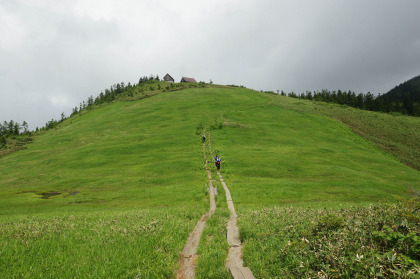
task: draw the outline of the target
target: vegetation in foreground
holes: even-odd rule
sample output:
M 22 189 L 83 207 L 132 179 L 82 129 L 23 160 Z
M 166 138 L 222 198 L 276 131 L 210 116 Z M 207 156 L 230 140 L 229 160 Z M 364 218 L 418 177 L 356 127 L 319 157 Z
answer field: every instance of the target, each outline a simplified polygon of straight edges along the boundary
M 231 278 L 225 267 L 225 265 L 229 247 L 226 238 L 226 232 L 227 234 L 226 225 L 230 215 L 230 213 L 226 205 L 226 199 L 221 195 L 224 195 L 223 187 L 218 187 L 217 205 L 217 209 L 211 218 L 207 220 L 205 228 L 202 235 L 198 252 L 199 256 L 197 262 L 196 278 L 227 278 L 225 279 Z
M 202 153 L 198 138 L 194 137 L 196 119 L 186 120 L 178 108 L 185 105 L 184 99 L 166 102 L 175 95 L 161 95 L 135 102 L 117 102 L 78 114 L 60 123 L 58 127 L 37 135 L 27 148 L 0 158 L 0 223 L 2 237 L 0 247 L 0 265 L 8 268 L 0 270 L 2 278 L 19 277 L 70 277 L 99 278 L 103 277 L 124 278 L 169 278 L 175 276 L 179 263 L 179 257 L 188 235 L 202 214 L 208 210 L 208 201 L 202 189 L 207 177 L 201 166 Z
M 326 208 L 322 209 L 311 208 L 277 207 L 246 211 L 240 217 L 240 223 L 241 238 L 245 245 L 245 262 L 254 272 L 255 278 L 418 278 L 420 271 L 420 238 L 419 234 L 420 226 L 420 197 L 409 200 L 405 200 L 397 205 L 373 205 L 366 207 L 353 207 L 337 209 Z
M 177 268 L 179 253 L 183 247 L 183 243 L 199 217 L 199 214 L 181 209 L 164 210 L 160 209 L 146 210 L 117 210 L 113 209 L 94 212 L 57 214 L 52 213 L 33 216 L 21 216 L 20 218 L 6 221 L 2 220 L 0 228 L 0 267 L 0 278 L 170 278 Z

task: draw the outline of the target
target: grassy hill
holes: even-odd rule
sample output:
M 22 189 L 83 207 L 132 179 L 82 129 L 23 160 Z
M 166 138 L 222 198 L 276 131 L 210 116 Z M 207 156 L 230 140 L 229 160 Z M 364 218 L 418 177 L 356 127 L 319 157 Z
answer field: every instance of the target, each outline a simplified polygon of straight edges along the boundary
M 320 105 L 245 89 L 214 86 L 209 88 L 195 88 L 163 93 L 137 101 L 118 101 L 69 118 L 53 130 L 36 137 L 27 149 L 0 158 L 0 229 L 1 263 L 0 277 L 124 277 L 159 278 L 174 277 L 183 245 L 199 217 L 208 210 L 207 177 L 204 167 L 200 137 L 196 132 L 201 127 L 215 127 L 211 132 L 213 150 L 222 157 L 222 173 L 231 191 L 240 220 L 241 235 L 245 248 L 245 261 L 259 279 L 273 277 L 288 266 L 273 260 L 281 258 L 279 247 L 286 244 L 273 229 L 273 219 L 277 230 L 299 221 L 299 216 L 306 216 L 307 222 L 315 220 L 325 214 L 372 204 L 394 203 L 397 196 L 409 197 L 412 193 L 420 190 L 420 172 L 403 164 L 326 113 Z M 228 216 L 223 191 L 219 185 L 218 208 L 205 230 L 200 247 L 197 277 L 228 278 L 223 266 L 227 247 L 223 229 Z M 272 218 L 289 206 L 289 219 Z M 358 115 L 359 111 L 346 108 L 334 108 L 329 110 L 346 110 Z

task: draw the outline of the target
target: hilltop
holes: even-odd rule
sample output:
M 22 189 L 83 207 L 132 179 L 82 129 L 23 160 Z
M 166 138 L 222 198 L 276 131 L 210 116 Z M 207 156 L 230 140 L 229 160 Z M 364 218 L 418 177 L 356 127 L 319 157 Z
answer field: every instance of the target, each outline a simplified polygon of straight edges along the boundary
M 326 235 L 337 237 L 337 243 L 351 243 L 338 238 L 351 230 L 369 235 L 378 234 L 377 239 L 369 238 L 369 245 L 353 243 L 353 250 L 336 258 L 346 259 L 337 275 L 344 277 L 346 270 L 352 270 L 350 276 L 368 276 L 372 270 L 361 267 L 368 265 L 390 272 L 391 264 L 386 261 L 388 252 L 395 248 L 383 245 L 384 234 L 397 235 L 402 232 L 393 223 L 406 213 L 392 207 L 398 198 L 408 199 L 420 190 L 420 175 L 418 171 L 400 163 L 394 156 L 377 147 L 381 144 L 406 146 L 397 150 L 413 150 L 404 140 L 418 138 L 418 130 L 411 130 L 397 142 L 384 134 L 368 134 L 369 126 L 380 125 L 386 131 L 406 122 L 415 127 L 420 127 L 418 118 L 383 114 L 327 104 L 319 104 L 237 87 L 197 85 L 187 88 L 177 84 L 172 86 L 159 82 L 144 90 L 133 88 L 130 94 L 123 92 L 109 102 L 100 103 L 76 112 L 70 117 L 37 135 L 26 148 L 0 158 L 0 244 L 5 252 L 0 257 L 4 269 L 0 270 L 0 277 L 138 277 L 173 278 L 179 266 L 180 254 L 189 233 L 202 215 L 208 211 L 208 179 L 204 164 L 200 136 L 203 130 L 211 134 L 213 151 L 208 157 L 218 153 L 222 159 L 222 174 L 235 202 L 241 239 L 244 246 L 244 260 L 258 278 L 285 277 L 307 277 L 322 271 L 332 275 L 339 270 L 334 259 L 323 259 L 328 253 L 311 254 L 298 256 L 298 251 L 307 252 Z M 229 278 L 224 266 L 227 250 L 225 225 L 229 216 L 223 189 L 219 181 L 213 181 L 218 193 L 216 214 L 209 219 L 200 243 L 197 270 L 197 278 Z M 416 267 L 415 251 L 401 249 L 394 262 L 401 264 L 404 274 Z M 405 228 L 404 241 L 415 241 L 408 233 L 416 229 L 408 218 Z M 365 257 L 354 263 L 355 254 L 362 252 Z M 363 216 L 369 216 L 369 225 L 361 222 Z M 414 140 L 411 146 L 418 148 L 419 143 Z M 323 247 L 331 247 L 322 242 Z
M 405 109 L 407 114 L 412 115 L 420 116 L 420 75 L 400 84 L 392 89 L 388 92 L 380 97 L 384 101 L 393 103 L 397 106 L 401 106 L 404 110 Z
M 397 100 L 401 102 L 403 102 L 405 98 L 409 98 L 411 100 L 418 102 L 420 102 L 420 75 L 418 76 L 413 78 L 405 82 L 400 84 L 389 91 L 385 94 L 383 96 L 382 94 L 383 98 L 389 98 L 396 101 Z

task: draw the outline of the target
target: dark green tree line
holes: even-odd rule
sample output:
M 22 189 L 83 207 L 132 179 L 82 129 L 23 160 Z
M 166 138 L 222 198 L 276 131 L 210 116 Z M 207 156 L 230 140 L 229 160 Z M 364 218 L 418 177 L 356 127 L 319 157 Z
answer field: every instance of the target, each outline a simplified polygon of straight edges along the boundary
M 407 96 L 414 96 L 412 95 L 406 95 L 405 99 L 401 102 L 394 100 L 396 99 L 386 98 L 381 95 L 376 96 L 369 92 L 365 94 L 361 93 L 357 94 L 351 91 L 331 91 L 324 89 L 325 90 L 310 92 L 312 91 L 306 91 L 306 93 L 297 94 L 293 92 L 287 94 L 288 97 L 333 103 L 339 104 L 366 110 L 384 112 L 388 113 L 393 112 L 414 116 L 420 116 L 420 108 L 416 106 L 416 99 Z M 285 95 L 283 91 L 281 95 Z

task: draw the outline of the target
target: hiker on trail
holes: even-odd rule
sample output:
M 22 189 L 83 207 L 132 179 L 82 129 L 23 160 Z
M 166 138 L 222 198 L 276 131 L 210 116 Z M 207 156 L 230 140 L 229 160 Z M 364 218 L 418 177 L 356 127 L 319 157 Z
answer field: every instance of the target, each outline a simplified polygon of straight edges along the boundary
M 205 142 L 206 136 L 205 138 L 205 133 L 203 133 L 202 138 L 202 142 L 205 143 Z
M 220 158 L 217 154 L 214 158 L 215 162 L 215 163 L 217 170 L 220 170 L 221 159 Z

